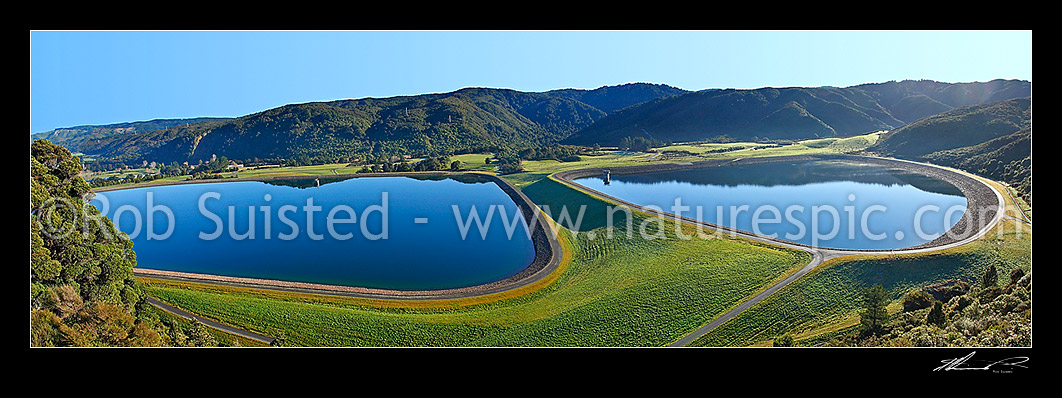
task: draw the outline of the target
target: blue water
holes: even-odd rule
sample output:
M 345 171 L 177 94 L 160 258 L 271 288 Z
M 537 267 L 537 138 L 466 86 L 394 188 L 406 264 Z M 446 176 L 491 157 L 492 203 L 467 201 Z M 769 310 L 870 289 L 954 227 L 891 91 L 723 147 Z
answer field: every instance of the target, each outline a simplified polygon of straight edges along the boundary
M 758 234 L 818 247 L 867 250 L 900 249 L 928 242 L 945 233 L 960 219 L 966 208 L 966 199 L 957 188 L 943 181 L 897 169 L 839 161 L 806 161 L 695 169 L 621 176 L 613 176 L 607 186 L 601 176 L 576 179 L 577 183 L 629 202 L 644 206 L 654 206 L 665 212 Z
M 101 193 L 91 202 L 133 240 L 139 268 L 402 290 L 439 289 L 471 286 L 503 279 L 524 270 L 534 258 L 534 249 L 514 201 L 493 182 L 399 177 L 372 177 L 322 181 L 320 186 L 312 179 L 273 182 L 238 181 L 128 189 Z M 474 206 L 484 228 L 469 218 Z M 514 228 L 506 229 L 503 213 Z M 172 230 L 167 214 L 173 214 Z M 485 222 L 493 207 L 490 223 Z M 451 205 L 458 205 L 457 215 Z

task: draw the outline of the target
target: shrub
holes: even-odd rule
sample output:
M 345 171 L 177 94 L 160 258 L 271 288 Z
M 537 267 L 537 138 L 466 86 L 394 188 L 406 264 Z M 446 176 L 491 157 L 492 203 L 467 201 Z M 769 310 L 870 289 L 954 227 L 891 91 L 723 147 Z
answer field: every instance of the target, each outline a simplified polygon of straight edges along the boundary
M 943 326 L 945 320 L 945 316 L 943 310 L 943 304 L 939 301 L 934 301 L 932 308 L 927 315 L 926 322 L 928 324 L 939 326 Z
M 789 347 L 793 346 L 794 342 L 793 337 L 788 333 L 786 333 L 774 340 L 773 345 L 775 347 Z
M 953 298 L 965 294 L 969 289 L 969 284 L 964 281 L 956 279 L 928 286 L 923 290 L 932 295 L 937 301 L 947 302 Z
M 936 301 L 933 296 L 922 290 L 906 294 L 903 300 L 903 311 L 908 312 L 930 307 Z
M 1018 284 L 1021 278 L 1025 276 L 1025 271 L 1020 268 L 1014 268 L 1009 275 L 1010 279 L 1010 284 L 1013 285 Z

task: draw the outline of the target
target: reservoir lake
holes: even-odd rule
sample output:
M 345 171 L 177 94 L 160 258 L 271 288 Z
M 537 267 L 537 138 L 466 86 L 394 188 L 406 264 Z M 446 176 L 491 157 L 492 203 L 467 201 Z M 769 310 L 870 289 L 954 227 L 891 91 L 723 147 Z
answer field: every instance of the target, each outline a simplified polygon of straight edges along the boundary
M 966 209 L 966 199 L 956 187 L 945 181 L 897 168 L 839 160 L 804 160 L 763 163 L 612 176 L 606 185 L 604 176 L 577 178 L 574 182 L 627 202 L 708 223 L 815 247 L 856 250 L 886 250 L 907 248 L 929 242 L 943 234 L 959 221 Z
M 494 182 L 471 176 L 437 177 L 376 176 L 353 178 L 295 178 L 287 180 L 218 182 L 135 188 L 97 193 L 90 202 L 133 240 L 138 267 L 170 271 L 397 290 L 430 290 L 468 287 L 505 279 L 525 269 L 535 257 L 534 247 L 515 202 Z

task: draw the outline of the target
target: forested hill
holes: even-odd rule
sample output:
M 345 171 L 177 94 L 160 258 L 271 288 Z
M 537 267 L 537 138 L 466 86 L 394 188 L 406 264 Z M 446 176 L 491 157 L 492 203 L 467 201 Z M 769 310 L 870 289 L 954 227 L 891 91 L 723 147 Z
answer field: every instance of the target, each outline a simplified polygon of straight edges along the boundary
M 889 156 L 912 158 L 920 158 L 937 152 L 976 145 L 1016 132 L 1030 126 L 1031 122 L 1031 98 L 1027 97 L 959 108 L 921 119 L 885 134 L 872 149 L 876 152 Z
M 924 80 L 905 80 L 845 87 L 732 89 L 692 92 L 687 94 L 658 99 L 617 111 L 561 142 L 582 145 L 615 145 L 625 137 L 643 137 L 663 141 L 731 140 L 784 139 L 848 136 L 880 130 L 890 130 L 935 114 L 961 107 L 1031 96 L 1031 82 L 1018 80 L 998 80 L 969 83 L 946 83 Z
M 199 118 L 173 119 L 158 119 L 146 121 L 117 123 L 105 125 L 87 125 L 61 128 L 39 133 L 31 134 L 31 140 L 46 139 L 55 144 L 60 145 L 74 152 L 80 152 L 80 143 L 88 139 L 101 138 L 121 134 L 146 132 L 184 125 L 212 121 L 221 120 L 225 118 L 214 118 L 203 117 Z
M 886 156 L 925 161 L 966 170 L 997 180 L 1006 182 L 1015 188 L 1026 201 L 1031 203 L 1031 98 L 1026 97 L 958 108 L 922 119 L 885 134 L 869 151 Z
M 143 133 L 124 134 L 86 140 L 78 147 L 83 153 L 121 161 L 146 161 L 172 162 L 208 160 L 214 155 L 243 160 L 308 157 L 320 160 L 340 161 L 368 154 L 445 154 L 489 148 L 526 146 L 556 142 L 590 125 L 612 111 L 657 98 L 683 94 L 688 91 L 660 84 L 635 83 L 589 90 L 567 89 L 544 92 L 522 92 L 508 89 L 470 88 L 448 93 L 382 98 L 369 98 L 288 105 L 233 119 L 190 124 Z

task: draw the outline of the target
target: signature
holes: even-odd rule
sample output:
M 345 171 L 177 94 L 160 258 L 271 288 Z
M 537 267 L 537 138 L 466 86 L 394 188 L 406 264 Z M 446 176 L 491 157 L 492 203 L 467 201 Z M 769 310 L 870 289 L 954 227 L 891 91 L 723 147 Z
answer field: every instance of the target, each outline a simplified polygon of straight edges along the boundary
M 993 368 L 1005 367 L 1009 368 L 1003 372 L 1009 372 L 1011 368 L 1028 368 L 1024 363 L 1029 361 L 1029 357 L 1012 357 L 996 361 L 971 360 L 976 353 L 976 350 L 963 357 L 941 360 L 942 365 L 934 369 L 934 371 L 969 370 L 989 370 Z

